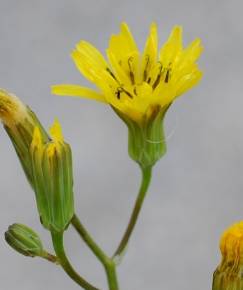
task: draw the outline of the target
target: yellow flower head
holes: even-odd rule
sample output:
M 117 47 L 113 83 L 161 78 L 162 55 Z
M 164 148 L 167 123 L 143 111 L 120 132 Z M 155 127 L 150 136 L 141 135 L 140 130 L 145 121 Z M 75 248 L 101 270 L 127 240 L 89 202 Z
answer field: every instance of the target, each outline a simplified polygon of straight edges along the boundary
M 223 234 L 220 241 L 220 248 L 223 258 L 233 262 L 235 262 L 234 261 L 243 263 L 243 221 L 240 222 L 235 224 L 228 228 Z
M 153 112 L 153 108 L 164 107 L 169 105 L 176 98 L 195 85 L 201 79 L 202 73 L 197 66 L 196 62 L 202 51 L 200 39 L 196 39 L 187 47 L 183 49 L 182 38 L 182 27 L 178 26 L 174 27 L 169 38 L 159 51 L 158 46 L 157 26 L 153 22 L 142 54 L 139 50 L 136 43 L 126 23 L 122 23 L 120 33 L 116 35 L 112 35 L 110 39 L 109 46 L 106 52 L 108 60 L 107 62 L 102 55 L 96 48 L 86 41 L 79 42 L 71 55 L 78 69 L 86 78 L 97 86 L 98 91 L 76 85 L 68 85 L 66 84 L 53 86 L 51 91 L 55 94 L 85 97 L 107 103 L 117 110 L 131 119 L 139 123 Z

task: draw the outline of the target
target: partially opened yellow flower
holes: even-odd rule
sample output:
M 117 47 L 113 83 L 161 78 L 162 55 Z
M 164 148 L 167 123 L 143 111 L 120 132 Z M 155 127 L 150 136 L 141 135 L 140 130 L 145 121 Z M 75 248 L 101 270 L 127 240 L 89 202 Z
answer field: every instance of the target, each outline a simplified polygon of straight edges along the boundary
M 44 140 L 41 132 L 38 126 L 35 127 L 32 140 L 30 147 L 31 164 L 33 175 L 33 182 L 37 205 L 41 221 L 44 227 L 52 231 L 60 232 L 65 230 L 69 224 L 74 214 L 73 182 L 72 163 L 72 154 L 70 146 L 66 143 L 62 134 L 61 126 L 56 119 L 50 130 L 50 139 L 47 141 Z
M 179 25 L 174 27 L 169 38 L 162 48 L 158 51 L 158 40 L 156 23 L 152 23 L 143 53 L 139 51 L 135 41 L 126 23 L 122 23 L 120 33 L 116 35 L 111 35 L 109 46 L 107 52 L 108 62 L 97 49 L 89 43 L 85 41 L 79 42 L 71 55 L 78 69 L 86 78 L 97 86 L 97 91 L 77 85 L 62 84 L 53 86 L 51 91 L 55 94 L 85 97 L 109 104 L 127 124 L 130 132 L 133 135 L 132 131 L 141 131 L 142 136 L 135 136 L 139 142 L 133 141 L 133 145 L 129 142 L 129 152 L 133 159 L 145 167 L 153 164 L 160 157 L 165 153 L 165 143 L 161 124 L 165 113 L 170 104 L 179 96 L 192 87 L 201 79 L 202 73 L 197 66 L 196 62 L 202 51 L 200 39 L 196 39 L 187 47 L 183 49 L 182 38 L 182 29 Z M 154 128 L 152 121 L 158 119 L 159 128 Z M 162 152 L 158 152 L 158 143 L 163 143 Z M 156 144 L 157 149 L 154 150 L 154 145 L 150 144 Z

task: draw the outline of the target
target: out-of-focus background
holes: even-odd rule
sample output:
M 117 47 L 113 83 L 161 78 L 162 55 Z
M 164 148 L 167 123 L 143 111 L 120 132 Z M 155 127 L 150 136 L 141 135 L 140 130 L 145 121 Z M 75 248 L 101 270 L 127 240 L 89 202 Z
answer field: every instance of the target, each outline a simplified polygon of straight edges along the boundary
M 55 117 L 59 117 L 66 138 L 73 147 L 75 180 L 76 206 L 77 212 L 96 240 L 108 253 L 112 253 L 124 230 L 136 196 L 141 175 L 136 164 L 130 160 L 127 154 L 127 129 L 108 106 L 83 99 L 51 96 L 50 85 L 64 82 L 88 85 L 87 81 L 77 71 L 69 56 L 71 50 L 79 40 L 84 39 L 91 42 L 103 52 L 107 47 L 110 34 L 118 32 L 120 22 L 125 20 L 130 26 L 142 50 L 151 22 L 157 21 L 161 43 L 165 41 L 174 24 L 181 24 L 184 28 L 184 44 L 188 43 L 198 36 L 202 39 L 205 49 L 199 64 L 204 72 L 203 80 L 198 86 L 176 101 L 166 116 L 166 133 L 168 141 L 168 153 L 155 167 L 152 184 L 138 224 L 129 246 L 128 253 L 118 271 L 122 290 L 164 289 L 169 290 L 210 289 L 213 272 L 220 260 L 218 241 L 223 230 L 231 224 L 243 218 L 243 57 L 242 2 L 222 0 L 166 0 L 135 1 L 93 0 L 86 1 L 78 0 L 0 0 L 0 86 L 15 93 L 36 112 L 44 125 L 48 127 Z M 10 223 L 19 222 L 29 225 L 40 233 L 47 248 L 51 250 L 50 235 L 39 223 L 34 197 L 22 171 L 15 153 L 5 132 L 0 129 L 0 144 L 0 289 L 8 290 L 79 289 L 59 268 L 40 259 L 25 258 L 11 250 L 4 240 L 4 233 Z M 65 236 L 67 250 L 74 265 L 83 275 L 101 288 L 106 290 L 106 279 L 101 267 L 71 227 Z

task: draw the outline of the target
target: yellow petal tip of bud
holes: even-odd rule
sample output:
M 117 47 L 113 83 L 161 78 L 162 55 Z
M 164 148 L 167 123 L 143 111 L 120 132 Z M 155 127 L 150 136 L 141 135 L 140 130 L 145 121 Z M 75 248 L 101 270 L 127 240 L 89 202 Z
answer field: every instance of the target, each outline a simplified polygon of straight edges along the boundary
M 39 127 L 36 126 L 34 129 L 32 141 L 32 146 L 39 146 L 43 143 L 41 133 Z
M 60 124 L 58 120 L 56 119 L 55 119 L 53 124 L 49 131 L 51 136 L 54 141 L 61 142 L 64 140 L 62 132 L 62 129 Z

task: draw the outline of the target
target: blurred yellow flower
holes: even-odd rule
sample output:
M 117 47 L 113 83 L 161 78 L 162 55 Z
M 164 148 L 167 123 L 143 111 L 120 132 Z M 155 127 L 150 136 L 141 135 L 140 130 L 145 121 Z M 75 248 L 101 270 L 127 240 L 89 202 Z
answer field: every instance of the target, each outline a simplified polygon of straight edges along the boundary
M 78 69 L 86 78 L 97 86 L 98 91 L 77 85 L 64 84 L 52 86 L 52 93 L 59 95 L 65 95 L 85 97 L 110 104 L 114 108 L 134 121 L 140 123 L 144 118 L 148 118 L 153 112 L 153 108 L 164 107 L 169 105 L 176 98 L 195 85 L 201 79 L 202 73 L 197 66 L 196 62 L 202 51 L 201 41 L 197 38 L 187 47 L 183 49 L 182 38 L 182 27 L 178 26 L 174 27 L 169 38 L 158 52 L 158 44 L 157 27 L 155 23 L 152 23 L 143 53 L 139 52 L 137 45 L 126 23 L 122 23 L 120 33 L 116 35 L 111 35 L 109 46 L 106 52 L 109 64 L 104 58 L 100 52 L 88 42 L 84 41 L 79 42 L 71 55 Z
M 220 241 L 220 248 L 223 259 L 227 260 L 228 262 L 231 261 L 234 263 L 241 263 L 243 266 L 243 221 L 241 221 L 229 227 L 223 234 Z
M 243 290 L 243 278 L 242 274 L 243 268 L 243 220 L 237 223 L 230 226 L 223 234 L 220 241 L 220 248 L 222 256 L 221 262 L 214 273 L 213 278 L 213 285 L 212 290 Z

